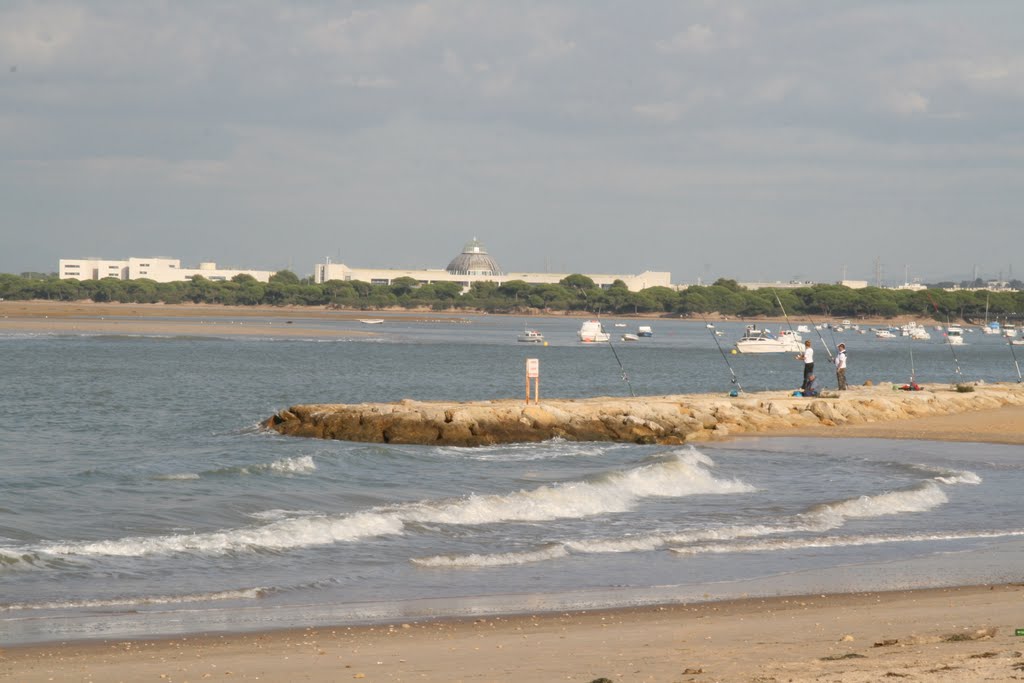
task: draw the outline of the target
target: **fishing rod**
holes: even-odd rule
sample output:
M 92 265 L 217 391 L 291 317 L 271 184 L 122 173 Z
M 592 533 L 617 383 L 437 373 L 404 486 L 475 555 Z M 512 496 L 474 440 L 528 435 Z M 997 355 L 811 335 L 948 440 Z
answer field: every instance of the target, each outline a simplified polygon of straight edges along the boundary
M 1014 364 L 1018 375 L 1018 383 L 1021 383 L 1023 378 L 1022 377 L 1021 369 L 1016 356 L 1012 340 L 1008 343 L 1014 360 Z
M 701 316 L 705 323 L 706 327 L 712 335 L 719 350 L 731 374 L 731 383 L 736 385 L 738 391 L 742 393 L 743 389 L 739 382 L 735 372 L 718 338 L 718 335 L 715 333 L 714 326 L 709 323 L 706 317 L 702 312 Z
M 955 350 L 947 332 L 945 336 L 947 343 L 951 351 L 954 361 L 956 374 L 959 379 L 959 383 L 963 383 L 963 377 L 957 356 Z M 925 289 L 925 292 L 937 315 L 941 314 L 938 307 L 931 295 L 929 290 Z M 948 314 L 947 316 L 947 329 L 948 327 Z
M 627 384 L 631 397 L 635 397 L 636 395 L 633 389 L 627 372 L 622 363 L 612 342 L 612 336 L 609 332 L 607 342 L 612 351 L 616 361 L 620 369 L 620 375 L 622 380 Z M 600 327 L 599 329 L 603 331 L 603 325 L 600 321 L 600 308 L 599 306 L 596 317 Z M 584 298 L 586 298 L 586 294 L 584 290 Z
M 619 366 L 622 380 L 625 381 L 629 389 L 631 397 L 635 397 L 636 395 L 633 389 L 629 378 L 627 372 L 624 367 L 611 340 L 611 336 L 609 333 L 608 343 Z
M 778 294 L 774 288 L 772 288 L 772 292 L 783 313 L 786 320 L 788 326 L 791 332 L 795 332 L 794 328 L 784 307 Z
M 815 330 L 830 360 L 834 365 L 835 359 L 825 339 L 821 333 L 819 326 L 815 324 L 813 320 L 809 314 L 807 314 L 808 321 Z M 835 343 L 835 337 L 833 332 L 833 343 Z

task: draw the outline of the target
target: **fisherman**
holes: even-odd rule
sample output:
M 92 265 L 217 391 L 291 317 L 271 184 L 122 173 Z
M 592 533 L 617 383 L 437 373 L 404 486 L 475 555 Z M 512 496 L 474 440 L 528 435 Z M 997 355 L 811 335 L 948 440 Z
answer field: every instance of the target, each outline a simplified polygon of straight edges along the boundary
M 815 375 L 811 374 L 808 378 L 802 391 L 802 395 L 806 397 L 811 397 L 818 396 L 819 394 L 818 390 L 814 387 L 814 383 L 816 379 Z
M 804 364 L 803 381 L 801 387 L 802 392 L 807 390 L 808 384 L 808 379 L 812 376 L 814 365 L 814 351 L 810 340 L 805 340 L 804 344 L 805 346 L 804 352 L 796 356 L 796 359 L 803 360 Z
M 847 360 L 846 348 L 844 343 L 840 343 L 837 347 L 837 354 L 834 360 L 836 371 L 838 386 L 839 390 L 847 390 L 846 374 Z

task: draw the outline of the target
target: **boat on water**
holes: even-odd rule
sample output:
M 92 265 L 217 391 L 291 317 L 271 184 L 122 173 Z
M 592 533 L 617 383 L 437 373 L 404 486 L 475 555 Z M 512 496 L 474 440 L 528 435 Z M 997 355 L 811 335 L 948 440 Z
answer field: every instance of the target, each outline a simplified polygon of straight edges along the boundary
M 382 319 L 359 319 L 359 322 L 365 324 L 381 324 L 385 321 Z
M 653 337 L 653 331 L 651 326 L 642 325 L 639 326 L 636 334 L 640 337 Z
M 640 337 L 636 334 L 630 333 L 626 333 L 621 336 L 621 341 L 626 342 L 639 341 Z
M 599 320 L 587 320 L 582 323 L 578 333 L 579 341 L 586 343 L 606 342 L 610 340 L 610 334 L 604 330 L 603 326 Z
M 1011 344 L 1009 345 L 1020 346 L 1024 346 L 1024 339 L 1013 339 L 1007 343 Z
M 627 324 L 625 323 L 614 323 L 614 327 L 619 328 L 623 328 L 627 326 Z
M 946 334 L 947 340 L 950 345 L 963 345 L 964 341 L 963 336 L 964 332 L 962 328 L 954 325 L 947 326 Z
M 807 325 L 803 324 L 799 324 L 796 329 L 798 333 L 809 333 L 810 329 Z
M 525 343 L 543 343 L 545 340 L 543 335 L 540 331 L 532 329 L 526 329 L 523 333 L 518 336 L 517 341 Z
M 997 334 L 995 335 L 1001 334 L 1001 327 L 999 323 L 994 321 L 988 323 L 982 328 L 983 334 Z
M 781 330 L 776 337 L 767 329 L 762 330 L 750 324 L 746 329 L 742 338 L 735 343 L 736 350 L 741 353 L 801 353 L 803 349 L 802 337 L 796 332 L 792 330 Z
M 877 329 L 873 331 L 876 338 L 887 339 L 891 339 L 896 338 L 896 335 L 888 329 Z
M 1007 323 L 1002 326 L 1002 332 L 1005 338 L 1012 338 L 1017 336 L 1017 330 L 1015 324 Z

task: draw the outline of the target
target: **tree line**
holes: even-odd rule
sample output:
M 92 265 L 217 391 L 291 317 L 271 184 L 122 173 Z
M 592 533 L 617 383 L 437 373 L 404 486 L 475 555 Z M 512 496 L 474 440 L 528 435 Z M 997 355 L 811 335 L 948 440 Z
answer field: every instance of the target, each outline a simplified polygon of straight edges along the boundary
M 186 302 L 231 305 L 288 305 L 321 306 L 362 310 L 379 310 L 393 308 L 478 311 L 494 313 L 589 312 L 604 314 L 657 314 L 696 317 L 712 313 L 738 318 L 781 315 L 780 303 L 793 318 L 889 318 L 903 315 L 941 320 L 1019 320 L 1024 314 L 1024 292 L 948 291 L 938 288 L 915 291 L 869 287 L 855 290 L 841 285 L 819 284 L 792 289 L 746 289 L 730 279 L 720 279 L 708 286 L 692 286 L 680 292 L 668 287 L 653 287 L 632 293 L 620 279 L 607 288 L 599 287 L 586 275 L 572 274 L 556 284 L 531 284 L 517 279 L 503 283 L 475 282 L 464 293 L 461 284 L 450 282 L 422 284 L 410 277 L 399 278 L 388 284 L 333 280 L 318 284 L 283 269 L 264 283 L 242 273 L 227 281 L 213 281 L 197 276 L 188 281 L 161 283 L 146 279 L 122 280 L 115 278 L 82 281 L 35 274 L 0 274 L 0 299 L 22 300 L 80 301 L 177 304 Z

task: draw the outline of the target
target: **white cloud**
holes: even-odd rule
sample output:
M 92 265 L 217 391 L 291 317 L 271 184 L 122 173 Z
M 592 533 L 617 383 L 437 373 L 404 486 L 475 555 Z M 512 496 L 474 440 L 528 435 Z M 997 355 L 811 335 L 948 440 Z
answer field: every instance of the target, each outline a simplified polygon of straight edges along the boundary
M 920 93 L 915 91 L 905 91 L 901 92 L 890 92 L 883 99 L 883 105 L 890 111 L 903 116 L 909 116 L 928 112 L 929 106 L 929 99 Z
M 698 24 L 692 24 L 683 31 L 677 33 L 668 39 L 658 41 L 654 44 L 659 52 L 670 54 L 686 52 L 698 53 L 710 51 L 714 46 L 716 38 L 714 31 L 709 26 Z

